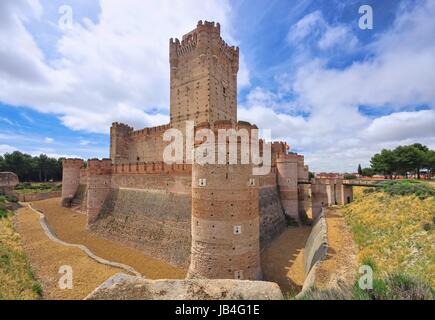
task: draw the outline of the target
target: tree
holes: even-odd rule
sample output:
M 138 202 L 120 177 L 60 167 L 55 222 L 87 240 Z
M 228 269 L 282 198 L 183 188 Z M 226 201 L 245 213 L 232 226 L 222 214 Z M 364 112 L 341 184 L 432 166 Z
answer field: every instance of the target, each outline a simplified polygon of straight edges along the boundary
M 371 168 L 363 168 L 362 171 L 362 175 L 368 177 L 372 177 L 375 173 L 375 171 Z
M 389 176 L 391 179 L 396 165 L 396 161 L 392 150 L 384 149 L 379 153 L 374 155 L 370 160 L 371 166 L 376 173 L 381 174 L 385 176 Z
M 359 164 L 358 167 L 358 173 L 359 175 L 363 175 L 362 168 L 361 169 L 361 164 Z
M 410 173 L 415 173 L 419 180 L 422 169 L 426 169 L 431 175 L 434 171 L 434 151 L 419 143 L 415 143 L 411 145 L 401 146 L 396 147 L 394 150 L 383 149 L 380 153 L 375 154 L 371 159 L 371 169 L 376 173 L 392 177 L 399 174 L 406 176 Z
M 37 157 L 32 157 L 31 155 L 22 153 L 18 151 L 4 154 L 4 156 L 0 156 L 0 171 L 10 171 L 16 173 L 21 181 L 32 181 L 39 182 L 52 180 L 57 181 L 62 180 L 62 159 L 49 158 L 46 154 L 42 154 Z

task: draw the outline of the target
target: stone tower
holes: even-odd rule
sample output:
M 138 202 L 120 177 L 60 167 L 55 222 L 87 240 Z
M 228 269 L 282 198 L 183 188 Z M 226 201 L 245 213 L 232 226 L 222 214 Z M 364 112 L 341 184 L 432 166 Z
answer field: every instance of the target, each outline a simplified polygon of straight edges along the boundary
M 111 175 L 112 171 L 111 167 L 112 163 L 110 159 L 105 159 L 101 160 L 97 159 L 89 159 L 88 162 L 88 181 L 87 200 L 87 204 L 88 224 L 93 223 L 96 219 L 110 190 L 111 186 Z
M 237 121 L 237 74 L 239 66 L 239 48 L 228 46 L 220 36 L 220 27 L 219 23 L 199 21 L 195 29 L 182 37 L 181 43 L 178 39 L 170 39 L 170 114 L 171 124 L 175 127 L 184 127 L 184 120 L 194 120 L 196 124 L 205 122 L 212 123 L 218 120 L 226 120 Z
M 262 275 L 260 263 L 259 218 L 259 200 L 258 177 L 252 175 L 252 164 L 240 164 L 240 143 L 238 147 L 238 164 L 192 164 L 192 236 L 191 261 L 188 273 L 188 278 L 237 279 L 261 279 Z M 237 129 L 244 125 L 228 122 L 225 127 Z M 223 126 L 217 125 L 215 129 Z
M 69 206 L 71 201 L 76 193 L 80 183 L 80 170 L 84 165 L 84 161 L 81 159 L 64 159 L 62 162 L 63 169 L 62 182 L 62 205 Z
M 276 160 L 277 174 L 277 181 L 279 188 L 281 197 L 281 201 L 286 215 L 291 217 L 297 221 L 299 221 L 298 196 L 298 155 L 294 154 L 279 154 Z
M 110 129 L 110 157 L 113 163 L 120 163 L 124 162 L 128 160 L 128 147 L 129 143 L 128 139 L 129 135 L 133 130 L 133 128 L 125 124 L 114 122 Z

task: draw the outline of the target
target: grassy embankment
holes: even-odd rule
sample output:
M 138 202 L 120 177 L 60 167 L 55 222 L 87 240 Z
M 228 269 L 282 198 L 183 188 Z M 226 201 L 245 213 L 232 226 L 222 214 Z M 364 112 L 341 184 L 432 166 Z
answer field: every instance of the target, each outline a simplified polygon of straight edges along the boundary
M 351 228 L 354 239 L 359 248 L 358 261 L 360 265 L 366 264 L 372 266 L 374 274 L 373 290 L 364 291 L 360 289 L 357 283 L 352 287 L 343 288 L 339 290 L 321 291 L 313 290 L 304 298 L 353 299 L 433 299 L 435 283 L 435 191 L 434 186 L 428 183 L 409 181 L 392 181 L 380 183 L 378 188 L 354 188 L 355 201 L 343 207 L 342 211 L 347 223 Z
M 39 193 L 43 192 L 60 191 L 62 187 L 61 183 L 57 182 L 36 183 L 24 182 L 19 184 L 15 187 L 15 191 L 20 194 L 24 194 Z
M 10 210 L 12 203 L 17 199 L 0 195 L 0 300 L 9 299 L 37 299 L 41 297 L 42 290 L 40 285 L 34 278 L 30 265 L 22 247 L 19 234 L 15 230 L 13 222 L 13 211 Z

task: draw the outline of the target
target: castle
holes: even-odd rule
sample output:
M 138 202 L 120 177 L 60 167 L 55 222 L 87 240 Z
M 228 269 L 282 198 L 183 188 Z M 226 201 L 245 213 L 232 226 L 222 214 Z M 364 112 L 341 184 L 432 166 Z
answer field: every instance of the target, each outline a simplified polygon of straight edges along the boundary
M 314 215 L 325 203 L 333 201 L 331 195 L 334 191 L 334 201 L 344 203 L 343 185 L 319 183 L 309 191 L 308 168 L 304 163 L 304 156 L 289 152 L 286 142 L 271 142 L 271 169 L 267 175 L 252 175 L 252 164 L 231 164 L 165 163 L 163 157 L 164 150 L 168 143 L 163 140 L 164 132 L 175 127 L 186 134 L 186 121 L 194 121 L 194 133 L 206 127 L 214 132 L 220 129 L 245 129 L 249 132 L 257 126 L 237 119 L 237 75 L 239 67 L 239 49 L 226 44 L 221 37 L 219 23 L 198 21 L 197 28 L 182 37 L 182 41 L 170 39 L 169 45 L 170 75 L 170 124 L 136 130 L 125 124 L 113 123 L 110 132 L 110 159 L 90 159 L 86 163 L 80 159 L 66 159 L 63 163 L 62 205 L 70 206 L 87 214 L 89 229 L 104 236 L 138 248 L 149 254 L 176 265 L 188 267 L 188 277 L 211 278 L 261 279 L 260 251 L 285 229 L 290 218 L 300 222 L 306 218 L 306 209 L 312 205 Z M 251 140 L 256 139 L 263 148 L 267 143 L 251 135 Z

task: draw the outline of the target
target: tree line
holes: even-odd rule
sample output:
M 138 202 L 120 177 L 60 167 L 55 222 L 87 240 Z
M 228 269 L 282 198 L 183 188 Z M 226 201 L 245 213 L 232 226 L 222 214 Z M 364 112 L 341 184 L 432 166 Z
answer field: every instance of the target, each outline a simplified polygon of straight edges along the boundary
M 62 180 L 62 162 L 63 158 L 58 159 L 49 157 L 45 154 L 41 154 L 38 156 L 33 156 L 17 151 L 10 153 L 6 153 L 2 156 L 0 154 L 0 172 L 8 171 L 13 172 L 18 175 L 20 182 L 39 182 L 58 181 Z
M 415 143 L 410 145 L 399 146 L 394 149 L 384 149 L 379 153 L 375 154 L 370 161 L 371 166 L 367 168 L 362 168 L 359 164 L 358 169 L 358 174 L 365 176 L 372 176 L 376 174 L 383 175 L 386 177 L 393 178 L 400 175 L 407 177 L 411 174 L 416 175 L 419 180 L 423 171 L 430 177 L 432 176 L 435 171 L 435 150 L 431 150 L 426 146 L 419 143 Z

